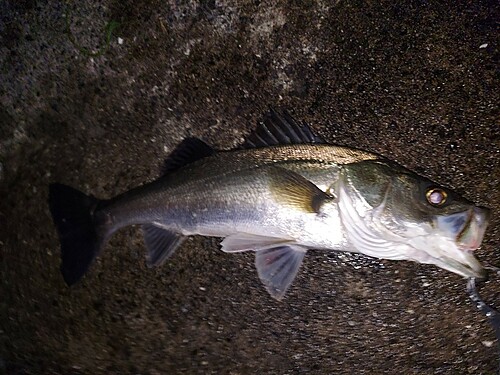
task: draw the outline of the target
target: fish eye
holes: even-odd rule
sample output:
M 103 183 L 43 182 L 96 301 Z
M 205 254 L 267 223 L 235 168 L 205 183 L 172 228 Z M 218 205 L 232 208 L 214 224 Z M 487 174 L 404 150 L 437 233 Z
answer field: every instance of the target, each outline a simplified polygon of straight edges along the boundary
M 442 206 L 446 201 L 447 199 L 447 192 L 440 188 L 429 188 L 426 193 L 426 197 L 429 204 L 436 207 Z

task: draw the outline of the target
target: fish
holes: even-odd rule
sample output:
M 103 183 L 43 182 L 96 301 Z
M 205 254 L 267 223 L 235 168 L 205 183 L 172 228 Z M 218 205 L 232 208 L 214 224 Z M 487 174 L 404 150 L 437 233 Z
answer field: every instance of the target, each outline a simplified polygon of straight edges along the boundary
M 288 112 L 271 109 L 242 145 L 236 149 L 217 151 L 199 138 L 186 138 L 174 149 L 165 162 L 162 175 L 156 179 L 109 199 L 99 199 L 66 185 L 55 183 L 49 185 L 48 205 L 60 240 L 62 277 L 68 285 L 73 285 L 84 276 L 112 235 L 120 229 L 132 225 L 141 225 L 147 252 L 147 263 L 151 268 L 162 265 L 188 237 L 195 235 L 221 237 L 221 250 L 228 253 L 254 251 L 258 277 L 272 297 L 281 301 L 295 278 L 307 252 L 313 250 L 353 252 L 380 259 L 405 260 L 434 265 L 465 277 L 484 278 L 485 269 L 473 254 L 480 247 L 490 216 L 489 208 L 478 206 L 454 192 L 378 154 L 358 149 L 329 144 L 313 132 L 308 124 L 297 122 Z

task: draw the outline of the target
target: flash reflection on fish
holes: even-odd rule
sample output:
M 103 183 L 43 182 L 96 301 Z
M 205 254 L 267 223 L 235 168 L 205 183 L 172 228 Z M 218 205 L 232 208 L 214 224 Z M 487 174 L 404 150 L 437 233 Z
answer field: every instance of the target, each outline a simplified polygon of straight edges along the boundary
M 484 269 L 472 252 L 480 246 L 488 222 L 489 210 L 478 206 L 455 193 L 377 154 L 352 148 L 330 145 L 314 134 L 306 124 L 299 124 L 286 112 L 281 114 L 272 110 L 239 150 L 217 151 L 199 139 L 187 138 L 175 149 L 166 162 L 164 175 L 157 180 L 143 185 L 108 200 L 100 200 L 62 184 L 52 184 L 49 189 L 49 206 L 60 237 L 62 261 L 61 269 L 65 282 L 70 285 L 81 279 L 114 232 L 129 225 L 142 225 L 150 266 L 159 266 L 191 235 L 223 237 L 222 250 L 228 252 L 254 251 L 257 274 L 273 298 L 281 299 L 293 281 L 307 252 L 314 249 L 360 253 L 381 259 L 408 260 L 434 265 L 465 277 L 484 277 Z

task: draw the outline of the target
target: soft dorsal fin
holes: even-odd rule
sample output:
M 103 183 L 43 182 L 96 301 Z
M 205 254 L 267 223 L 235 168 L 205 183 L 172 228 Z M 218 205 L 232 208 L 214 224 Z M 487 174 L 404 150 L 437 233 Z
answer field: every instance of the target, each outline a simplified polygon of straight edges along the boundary
M 195 137 L 190 137 L 185 139 L 173 150 L 165 161 L 162 170 L 162 175 L 172 172 L 193 162 L 212 155 L 215 153 L 215 150 L 205 142 Z
M 315 135 L 306 123 L 300 124 L 285 110 L 282 115 L 272 108 L 264 117 L 263 121 L 259 123 L 256 129 L 249 136 L 241 147 L 246 149 L 251 148 L 257 148 L 278 145 L 325 143 L 321 138 Z

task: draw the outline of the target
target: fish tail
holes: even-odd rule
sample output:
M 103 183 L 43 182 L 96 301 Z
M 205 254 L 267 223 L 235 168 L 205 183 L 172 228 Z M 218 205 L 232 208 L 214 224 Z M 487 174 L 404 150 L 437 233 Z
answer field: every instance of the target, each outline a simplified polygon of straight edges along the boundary
M 111 232 L 109 226 L 95 214 L 101 201 L 66 185 L 56 183 L 49 186 L 49 206 L 51 214 L 59 235 L 61 246 L 61 271 L 66 284 L 72 285 L 81 279 L 96 258 Z

